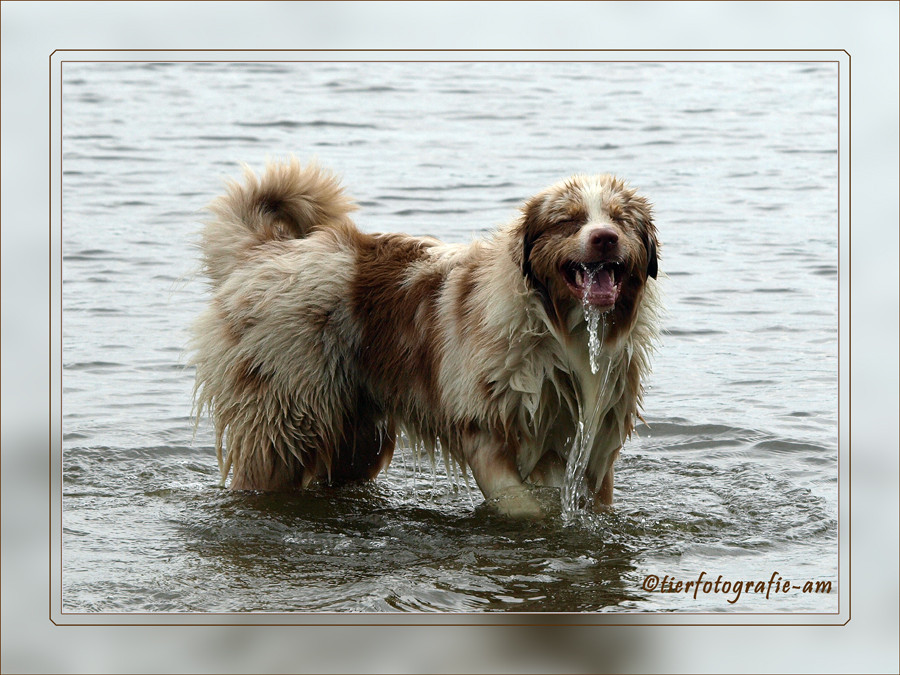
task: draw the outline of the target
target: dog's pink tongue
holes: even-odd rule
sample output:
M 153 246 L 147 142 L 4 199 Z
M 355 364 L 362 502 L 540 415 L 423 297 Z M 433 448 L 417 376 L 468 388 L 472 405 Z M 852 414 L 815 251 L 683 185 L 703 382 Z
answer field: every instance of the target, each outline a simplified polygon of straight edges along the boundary
M 583 294 L 583 300 L 588 304 L 600 307 L 610 307 L 615 304 L 618 294 L 618 288 L 615 283 L 612 271 L 601 269 L 589 275 L 585 275 L 584 279 Z

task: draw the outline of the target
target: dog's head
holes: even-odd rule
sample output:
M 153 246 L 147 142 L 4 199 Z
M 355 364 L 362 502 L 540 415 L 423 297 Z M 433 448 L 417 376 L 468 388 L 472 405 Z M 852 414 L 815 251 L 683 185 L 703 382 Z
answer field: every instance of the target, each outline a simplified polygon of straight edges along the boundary
M 517 258 L 527 282 L 539 295 L 550 320 L 563 330 L 573 308 L 586 304 L 610 313 L 612 331 L 607 334 L 609 339 L 631 328 L 647 279 L 657 277 L 659 245 L 649 203 L 617 178 L 607 175 L 594 176 L 576 176 L 552 186 L 531 198 L 523 207 L 523 214 L 518 225 Z

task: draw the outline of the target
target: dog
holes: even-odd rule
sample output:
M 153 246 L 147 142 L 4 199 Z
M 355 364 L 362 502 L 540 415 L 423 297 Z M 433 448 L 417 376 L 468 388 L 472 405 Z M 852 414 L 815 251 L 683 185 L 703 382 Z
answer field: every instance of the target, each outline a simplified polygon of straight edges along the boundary
M 540 518 L 544 513 L 529 484 L 557 486 L 576 479 L 597 510 L 613 502 L 613 463 L 641 414 L 644 383 L 659 334 L 660 294 L 658 274 L 659 244 L 649 201 L 611 175 L 575 175 L 529 198 L 516 218 L 487 237 L 462 245 L 398 233 L 370 234 L 357 229 L 349 215 L 356 207 L 331 171 L 293 159 L 268 164 L 259 177 L 246 167 L 244 183 L 229 182 L 226 193 L 209 206 L 212 216 L 200 235 L 202 270 L 210 282 L 211 300 L 193 328 L 191 365 L 196 369 L 194 414 L 211 414 L 222 481 L 235 490 L 283 491 L 372 479 L 390 464 L 399 432 L 432 452 L 438 447 L 470 471 L 487 502 L 511 517 Z M 574 454 L 581 455 L 581 472 L 573 471 Z

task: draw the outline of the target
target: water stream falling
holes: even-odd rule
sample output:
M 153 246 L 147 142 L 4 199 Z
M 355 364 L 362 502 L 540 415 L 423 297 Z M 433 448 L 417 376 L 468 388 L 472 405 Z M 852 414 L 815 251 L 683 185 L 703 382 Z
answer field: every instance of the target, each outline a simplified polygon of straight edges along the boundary
M 577 395 L 579 420 L 576 433 L 567 460 L 564 484 L 561 491 L 562 510 L 563 518 L 568 521 L 575 517 L 584 504 L 588 503 L 589 494 L 584 480 L 593 444 L 600 424 L 599 413 L 604 401 L 611 369 L 611 360 L 608 354 L 603 353 L 601 349 L 606 332 L 608 312 L 603 312 L 587 302 L 585 293 L 585 299 L 582 304 L 588 335 L 589 362 L 592 374 L 598 374 L 605 362 L 604 374 L 599 381 L 595 380 L 596 390 L 586 385 Z M 594 283 L 594 273 L 585 268 L 588 289 Z
M 595 307 L 584 303 L 584 311 L 588 332 L 588 343 L 590 359 L 591 373 L 596 374 L 599 370 L 600 351 L 602 342 L 602 335 L 598 335 L 601 331 L 601 320 L 602 322 L 602 332 L 605 333 L 606 323 L 606 314 L 601 312 Z

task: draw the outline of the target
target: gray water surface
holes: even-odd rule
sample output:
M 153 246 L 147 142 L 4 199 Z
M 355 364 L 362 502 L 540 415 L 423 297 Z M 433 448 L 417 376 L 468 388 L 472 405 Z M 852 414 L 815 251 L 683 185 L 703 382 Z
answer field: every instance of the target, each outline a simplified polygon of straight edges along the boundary
M 823 63 L 65 63 L 63 71 L 63 610 L 69 612 L 383 611 L 520 612 L 835 612 L 837 608 L 837 65 Z M 510 523 L 487 510 L 476 487 L 402 448 L 388 471 L 372 484 L 289 495 L 240 494 L 220 488 L 210 425 L 202 419 L 196 434 L 190 414 L 193 372 L 183 365 L 187 328 L 206 300 L 195 247 L 205 205 L 222 190 L 222 180 L 289 152 L 336 169 L 359 204 L 358 224 L 368 231 L 403 231 L 465 242 L 514 217 L 519 204 L 532 193 L 573 172 L 618 173 L 655 203 L 669 315 L 645 400 L 645 420 L 617 462 L 614 511 L 565 522 L 558 514 L 540 523 Z M 643 588 L 647 575 L 694 580 L 701 572 L 727 580 L 832 581 L 832 593 L 743 594 L 665 594 Z M 540 498 L 557 504 L 559 495 L 547 490 Z

